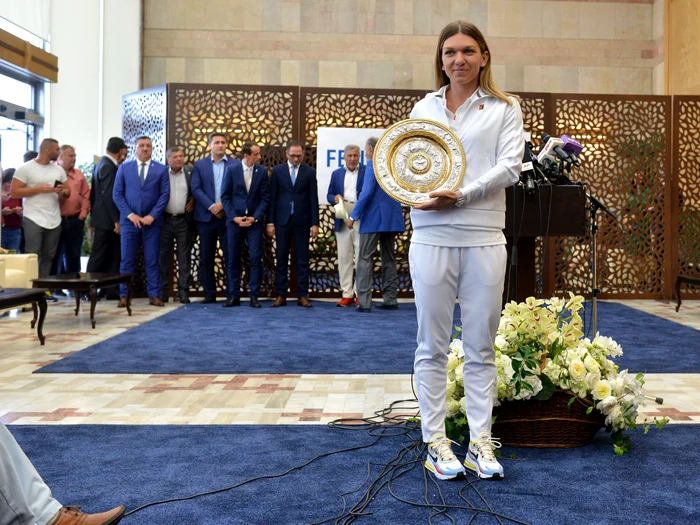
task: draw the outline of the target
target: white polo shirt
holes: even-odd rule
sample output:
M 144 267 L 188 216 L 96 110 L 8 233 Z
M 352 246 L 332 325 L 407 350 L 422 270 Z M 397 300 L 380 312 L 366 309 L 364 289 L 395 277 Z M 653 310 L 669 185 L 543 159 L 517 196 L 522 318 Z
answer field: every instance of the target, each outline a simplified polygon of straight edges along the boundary
M 506 242 L 502 231 L 505 226 L 505 189 L 517 182 L 521 171 L 524 146 L 523 121 L 520 106 L 514 98 L 510 104 L 495 98 L 479 88 L 454 114 L 447 108 L 445 95 L 447 85 L 438 91 L 429 94 L 414 106 L 411 117 L 435 120 L 451 128 L 461 141 L 465 151 L 467 166 L 465 176 L 459 189 L 464 197 L 464 206 L 435 211 L 411 210 L 413 229 L 412 242 L 437 246 L 454 247 L 469 247 L 498 245 Z
M 61 226 L 61 218 L 58 193 L 41 193 L 31 197 L 23 198 L 23 216 L 44 229 L 53 229 Z M 43 166 L 35 160 L 31 160 L 16 170 L 14 177 L 25 184 L 27 189 L 46 184 L 53 186 L 57 180 L 62 183 L 66 181 L 66 174 L 64 169 L 52 163 Z

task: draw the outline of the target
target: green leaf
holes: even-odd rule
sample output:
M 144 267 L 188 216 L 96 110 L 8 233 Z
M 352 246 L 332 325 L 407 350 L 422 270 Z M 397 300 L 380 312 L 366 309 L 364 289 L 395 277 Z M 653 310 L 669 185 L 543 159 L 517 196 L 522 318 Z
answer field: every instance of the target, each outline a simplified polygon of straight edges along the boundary
M 645 435 L 649 432 L 650 428 L 651 428 L 649 424 L 644 424 L 643 429 L 644 427 L 644 435 Z
M 571 398 L 567 404 L 568 407 L 570 408 L 577 398 L 575 396 Z
M 592 406 L 591 406 L 586 410 L 586 414 L 588 415 L 593 411 L 594 407 Z
M 511 453 L 509 456 L 510 459 L 513 460 L 517 459 L 517 455 L 515 453 Z
M 553 394 L 555 390 L 555 386 L 549 377 L 543 374 L 540 378 L 542 385 L 542 389 L 535 397 L 535 399 L 540 400 L 546 400 L 550 398 Z
M 624 448 L 617 445 L 613 445 L 615 454 L 619 456 L 620 456 L 624 455 L 625 451 Z
M 528 390 L 533 393 L 534 393 L 534 388 L 531 384 L 527 382 L 523 382 L 522 385 Z

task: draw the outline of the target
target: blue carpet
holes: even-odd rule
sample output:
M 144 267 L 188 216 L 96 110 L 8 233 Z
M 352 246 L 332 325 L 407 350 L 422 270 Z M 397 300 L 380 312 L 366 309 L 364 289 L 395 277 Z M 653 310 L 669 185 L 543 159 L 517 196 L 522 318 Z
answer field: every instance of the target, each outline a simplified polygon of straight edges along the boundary
M 183 307 L 40 369 L 40 373 L 129 373 L 184 374 L 283 373 L 344 374 L 409 374 L 412 369 L 416 330 L 416 313 L 414 304 L 402 304 L 397 311 L 374 310 L 368 314 L 357 313 L 353 308 L 338 308 L 332 303 L 315 302 L 311 310 L 292 305 L 279 309 L 250 309 L 245 302 L 240 308 L 223 309 L 220 304 L 204 305 L 196 303 Z M 700 372 L 700 334 L 694 329 L 615 303 L 599 302 L 599 333 L 617 339 L 626 354 L 616 360 L 620 367 L 635 372 Z M 456 307 L 455 325 L 459 315 Z
M 62 504 L 79 504 L 92 513 L 124 503 L 129 511 L 151 501 L 180 497 L 227 486 L 256 476 L 279 473 L 326 452 L 370 443 L 374 440 L 362 431 L 347 431 L 318 426 L 14 426 L 10 429 Z M 600 432 L 591 445 L 574 449 L 504 449 L 504 458 L 515 452 L 516 460 L 503 460 L 507 478 L 500 482 L 479 481 L 475 485 L 495 512 L 533 525 L 598 524 L 700 524 L 700 479 L 694 466 L 700 464 L 699 425 L 671 425 L 660 431 L 653 429 L 646 437 L 635 433 L 635 448 L 623 458 L 613 455 L 609 435 Z M 372 477 L 401 450 L 405 437 L 384 438 L 371 448 L 326 457 L 283 478 L 256 481 L 235 490 L 191 500 L 147 508 L 123 520 L 124 525 L 195 524 L 304 524 L 336 516 L 344 509 L 338 494 L 358 488 L 368 475 L 368 462 L 373 462 Z M 358 524 L 425 524 L 433 511 L 394 500 L 385 487 L 366 509 L 374 514 L 357 519 Z M 406 500 L 424 503 L 426 489 L 432 502 L 439 501 L 435 484 L 424 485 L 424 469 L 419 466 L 392 483 L 394 494 Z M 460 479 L 439 484 L 447 504 L 464 505 L 459 490 L 478 508 L 485 508 L 475 492 Z M 472 513 L 456 509 L 450 513 L 458 523 L 467 523 Z M 481 515 L 473 523 L 484 524 L 498 523 L 493 517 Z M 451 523 L 444 517 L 438 517 L 433 524 Z M 352 494 L 347 500 L 353 505 L 359 496 Z

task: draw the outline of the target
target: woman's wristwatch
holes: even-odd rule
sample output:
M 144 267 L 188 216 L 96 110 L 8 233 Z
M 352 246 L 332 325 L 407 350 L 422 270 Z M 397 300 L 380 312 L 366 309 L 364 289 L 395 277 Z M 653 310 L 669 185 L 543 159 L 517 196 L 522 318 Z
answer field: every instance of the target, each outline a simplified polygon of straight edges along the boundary
M 457 198 L 455 206 L 459 207 L 463 207 L 465 203 L 465 199 L 463 194 L 459 190 L 455 193 L 457 193 Z

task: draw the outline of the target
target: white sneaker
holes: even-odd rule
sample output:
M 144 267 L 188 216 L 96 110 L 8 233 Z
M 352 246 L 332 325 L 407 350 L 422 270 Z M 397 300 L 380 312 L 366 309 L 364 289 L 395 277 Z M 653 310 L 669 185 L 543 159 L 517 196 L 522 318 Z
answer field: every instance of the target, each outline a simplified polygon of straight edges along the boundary
M 478 476 L 483 479 L 504 479 L 504 472 L 502 467 L 494 455 L 494 450 L 501 447 L 500 443 L 488 434 L 482 434 L 477 441 L 470 441 L 466 457 L 465 456 L 464 466 L 476 472 Z
M 465 469 L 452 451 L 451 445 L 452 441 L 445 437 L 442 437 L 428 444 L 427 451 L 427 457 L 424 464 L 425 468 L 434 473 L 437 478 L 443 480 L 448 480 L 456 477 L 461 474 L 465 474 Z

